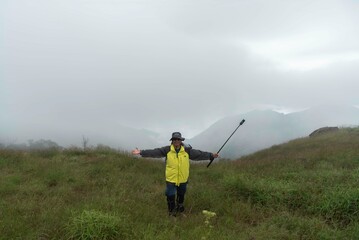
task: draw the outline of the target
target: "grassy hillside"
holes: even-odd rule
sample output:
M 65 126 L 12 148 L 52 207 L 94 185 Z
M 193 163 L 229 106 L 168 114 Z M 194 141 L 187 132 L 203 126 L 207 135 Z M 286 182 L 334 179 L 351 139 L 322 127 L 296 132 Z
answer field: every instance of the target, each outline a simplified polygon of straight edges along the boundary
M 100 148 L 85 152 L 77 149 L 68 149 L 64 151 L 22 152 L 18 151 L 0 150 L 0 239 L 359 239 L 359 129 L 342 129 L 338 132 L 315 137 L 299 139 L 261 151 L 236 161 L 220 161 L 207 169 L 206 162 L 199 164 L 192 164 L 190 181 L 186 198 L 186 210 L 184 214 L 175 218 L 167 216 L 164 192 L 164 163 L 118 153 L 110 149 Z M 211 217 L 203 214 L 203 210 L 215 212 L 217 216 Z

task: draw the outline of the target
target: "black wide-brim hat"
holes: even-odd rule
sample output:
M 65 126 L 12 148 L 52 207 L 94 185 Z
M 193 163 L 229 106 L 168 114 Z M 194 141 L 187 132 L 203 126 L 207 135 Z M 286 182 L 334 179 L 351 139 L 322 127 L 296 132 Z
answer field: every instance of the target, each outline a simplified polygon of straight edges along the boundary
M 172 134 L 172 138 L 169 140 L 172 141 L 174 139 L 181 139 L 183 141 L 186 139 L 184 138 L 183 138 L 180 132 L 173 132 Z

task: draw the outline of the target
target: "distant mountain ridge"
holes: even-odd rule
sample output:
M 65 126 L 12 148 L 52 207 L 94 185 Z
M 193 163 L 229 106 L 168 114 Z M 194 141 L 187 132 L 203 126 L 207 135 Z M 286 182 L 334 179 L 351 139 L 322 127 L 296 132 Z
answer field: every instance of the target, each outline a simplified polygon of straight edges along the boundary
M 217 152 L 218 150 L 238 125 L 242 119 L 246 120 L 221 151 L 220 154 L 222 158 L 229 158 L 234 159 L 274 145 L 283 143 L 293 139 L 307 136 L 316 129 L 328 126 L 355 126 L 359 125 L 359 109 L 351 106 L 331 106 L 326 105 L 311 108 L 300 112 L 296 112 L 288 114 L 279 113 L 271 110 L 256 110 L 243 114 L 226 117 L 218 121 L 201 133 L 190 139 L 186 139 L 186 143 L 191 144 L 194 148 L 213 152 Z M 14 138 L 9 140 L 6 134 L 0 134 L 0 144 L 5 145 L 13 143 L 18 143 L 26 142 L 31 139 L 37 140 L 42 139 L 50 139 L 62 146 L 66 147 L 70 144 L 74 145 L 81 146 L 83 137 L 89 139 L 89 146 L 95 146 L 98 144 L 103 144 L 116 149 L 130 150 L 136 147 L 143 149 L 159 147 L 164 145 L 158 134 L 152 131 L 144 129 L 136 129 L 129 127 L 123 126 L 115 122 L 108 121 L 99 125 L 95 128 L 84 124 L 81 128 L 76 128 L 69 126 L 65 128 L 61 128 L 54 126 L 42 126 L 42 132 L 38 131 L 35 127 L 30 129 L 25 126 L 18 126 L 15 131 L 7 133 Z
M 274 145 L 286 142 L 293 139 L 307 136 L 313 131 L 321 127 L 330 126 L 355 126 L 359 125 L 359 109 L 351 106 L 334 106 L 324 105 L 315 107 L 299 112 L 284 114 L 269 110 L 257 110 L 244 114 L 223 118 L 198 135 L 186 141 L 195 148 L 216 152 L 239 124 L 242 119 L 247 120 L 236 132 L 221 151 L 220 154 L 222 158 L 237 158 Z

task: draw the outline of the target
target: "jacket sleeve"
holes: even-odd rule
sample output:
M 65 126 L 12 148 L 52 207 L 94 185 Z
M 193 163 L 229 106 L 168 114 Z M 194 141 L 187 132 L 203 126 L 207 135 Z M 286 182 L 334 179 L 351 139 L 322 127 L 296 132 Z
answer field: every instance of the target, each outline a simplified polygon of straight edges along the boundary
M 194 149 L 190 149 L 189 152 L 189 157 L 190 159 L 195 161 L 204 160 L 210 160 L 214 159 L 213 156 L 213 154 L 209 152 L 205 152 L 200 150 Z
M 169 146 L 164 146 L 166 147 L 157 148 L 153 149 L 141 150 L 140 155 L 143 157 L 148 157 L 157 158 L 166 157 L 168 152 L 169 152 L 170 148 Z

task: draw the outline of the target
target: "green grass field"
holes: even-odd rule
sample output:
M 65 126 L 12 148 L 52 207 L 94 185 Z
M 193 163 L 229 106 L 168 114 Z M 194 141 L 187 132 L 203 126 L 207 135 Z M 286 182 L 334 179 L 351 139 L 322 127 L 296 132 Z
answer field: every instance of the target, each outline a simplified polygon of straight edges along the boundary
M 0 239 L 179 239 L 359 239 L 359 128 L 344 128 L 337 132 L 311 138 L 302 138 L 258 152 L 235 161 L 218 161 L 206 168 L 207 161 L 200 164 L 192 164 L 189 184 L 185 202 L 185 214 L 175 217 L 168 217 L 165 195 L 164 168 L 164 161 L 139 158 L 101 147 L 84 152 L 79 149 L 53 150 L 30 152 L 0 150 Z M 216 216 L 210 218 L 203 214 L 203 210 L 215 212 Z

